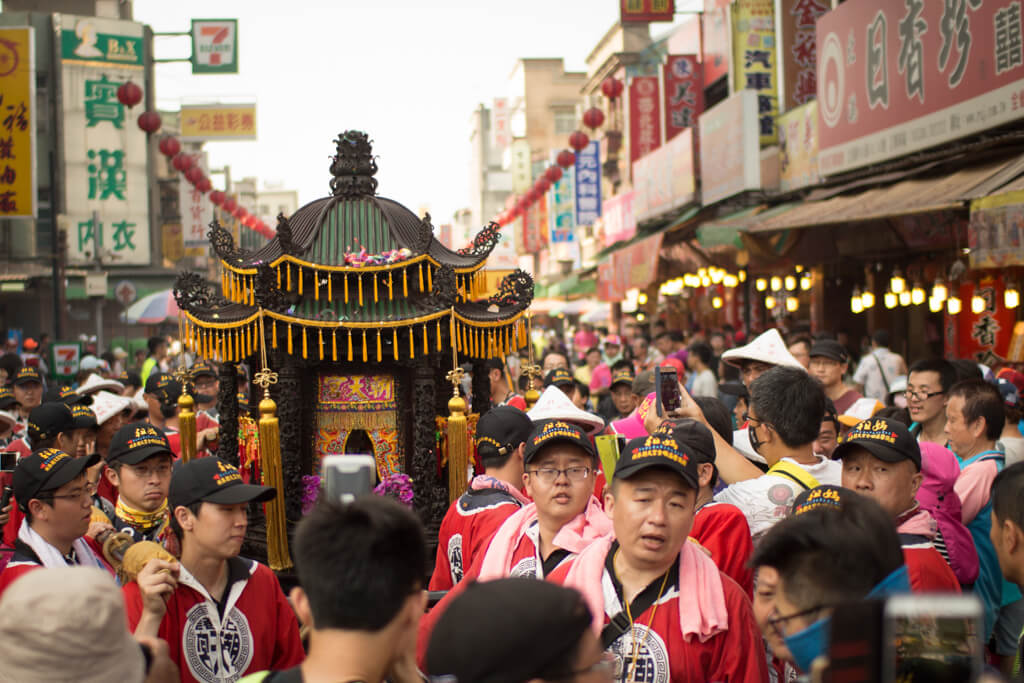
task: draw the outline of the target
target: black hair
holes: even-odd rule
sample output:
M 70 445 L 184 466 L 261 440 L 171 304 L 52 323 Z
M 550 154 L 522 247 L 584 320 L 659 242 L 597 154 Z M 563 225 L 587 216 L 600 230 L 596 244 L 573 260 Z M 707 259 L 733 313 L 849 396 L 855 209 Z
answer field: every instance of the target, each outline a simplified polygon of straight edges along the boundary
M 811 337 L 802 333 L 791 335 L 787 342 L 787 346 L 791 346 L 797 344 L 805 344 L 809 348 L 813 345 L 813 341 Z
M 887 348 L 890 343 L 890 336 L 888 330 L 884 329 L 878 329 L 873 333 L 872 338 L 873 342 L 878 346 Z
M 981 371 L 976 362 L 966 359 L 955 359 L 949 362 L 953 365 L 956 372 L 958 382 L 963 380 L 972 379 L 985 379 Z
M 761 566 L 773 567 L 780 573 L 786 597 L 800 610 L 832 606 L 865 596 L 880 582 L 903 565 L 903 556 L 898 535 L 889 515 L 875 501 L 850 491 L 844 491 L 842 506 L 838 508 L 817 508 L 783 520 L 770 529 L 755 548 L 749 565 L 755 569 Z
M 727 444 L 732 445 L 733 439 L 733 427 L 731 414 L 722 401 L 715 397 L 703 396 L 695 396 L 694 400 L 703 413 L 705 419 L 712 430 L 720 435 Z M 718 469 L 716 465 L 709 485 L 713 488 L 717 485 L 719 477 Z
M 7 371 L 8 383 L 12 380 L 21 368 L 23 364 L 21 357 L 15 353 L 5 353 L 0 358 L 0 369 Z
M 957 371 L 953 365 L 948 361 L 943 359 L 924 359 L 915 362 L 909 369 L 908 378 L 910 374 L 917 372 L 934 372 L 939 375 L 941 388 L 943 392 L 948 392 L 957 381 Z
M 600 354 L 601 354 L 601 352 L 600 348 L 596 347 L 589 347 L 585 352 L 583 357 L 585 358 L 592 353 L 596 352 Z
M 172 508 L 169 515 L 169 525 L 170 529 L 177 537 L 181 541 L 184 537 L 183 529 L 178 522 L 174 513 L 174 509 Z M 198 517 L 200 509 L 202 505 L 202 501 L 197 501 L 185 506 L 192 514 Z
M 874 417 L 879 418 L 883 418 L 894 421 L 899 422 L 908 427 L 912 422 L 907 409 L 896 406 L 887 406 L 875 413 Z
M 654 338 L 655 340 L 668 337 L 666 338 L 672 339 L 672 334 L 669 330 L 665 330 L 655 335 Z
M 162 337 L 158 336 L 152 336 L 147 341 L 147 347 L 149 355 L 154 355 L 161 344 L 166 344 L 166 339 Z
M 59 434 L 49 438 L 33 440 L 35 439 L 28 438 L 33 451 L 48 448 L 56 448 Z
M 992 510 L 1000 522 L 1010 521 L 1016 525 L 1019 529 L 1024 530 L 1024 462 L 1019 462 L 1004 469 L 994 479 L 991 490 Z
M 786 446 L 793 448 L 809 444 L 817 439 L 825 412 L 825 395 L 821 384 L 802 369 L 782 366 L 777 366 L 768 370 L 754 381 L 749 388 L 751 397 L 748 403 L 756 409 L 758 420 L 771 426 Z
M 544 366 L 546 361 L 549 356 L 554 355 L 558 355 L 562 357 L 566 360 L 566 368 L 572 370 L 572 364 L 568 354 L 560 350 L 556 349 L 548 349 L 545 353 L 542 359 L 541 365 Z
M 589 399 L 590 395 L 590 389 L 588 385 L 584 383 L 577 379 L 575 382 L 577 391 L 580 393 L 581 397 L 585 400 Z
M 956 383 L 949 391 L 949 397 L 958 396 L 964 398 L 963 416 L 968 425 L 981 418 L 985 419 L 986 424 L 985 435 L 988 440 L 994 441 L 999 439 L 1005 425 L 1005 418 L 1004 403 L 1001 395 L 995 386 L 981 379 L 968 379 Z
M 528 389 L 529 376 L 525 374 L 521 374 L 517 380 L 517 384 L 519 391 L 524 392 Z
M 833 422 L 837 435 L 841 432 L 841 425 L 838 419 L 838 413 L 833 401 L 826 396 L 825 403 L 825 411 L 822 422 L 829 421 Z
M 323 501 L 298 524 L 294 541 L 294 559 L 300 584 L 308 596 L 315 626 L 318 630 L 333 629 L 377 632 L 388 625 L 400 611 L 410 596 L 423 588 L 427 557 L 424 530 L 418 518 L 409 510 L 396 501 L 373 495 L 365 495 L 348 504 Z
M 624 358 L 617 361 L 612 365 L 610 369 L 612 373 L 622 369 L 628 369 L 632 370 L 633 366 L 631 362 Z
M 714 353 L 710 345 L 704 342 L 694 342 L 688 349 L 689 353 L 697 357 L 704 366 L 710 367 L 713 361 Z

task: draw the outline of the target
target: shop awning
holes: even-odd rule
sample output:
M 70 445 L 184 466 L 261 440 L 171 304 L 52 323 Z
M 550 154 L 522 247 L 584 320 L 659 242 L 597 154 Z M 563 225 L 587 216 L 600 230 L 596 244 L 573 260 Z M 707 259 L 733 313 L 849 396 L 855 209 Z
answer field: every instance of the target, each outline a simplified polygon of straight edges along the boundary
M 702 209 L 698 206 L 694 206 L 685 210 L 676 217 L 652 230 L 637 233 L 631 239 L 613 244 L 606 247 L 596 254 L 595 258 L 599 260 L 606 258 L 618 251 L 626 248 L 656 235 L 661 235 L 679 230 L 687 225 Z
M 595 293 L 597 287 L 595 275 L 596 267 L 576 272 L 547 286 L 545 290 L 545 296 L 552 297 L 565 297 L 584 296 Z
M 966 202 L 990 194 L 993 184 L 1003 182 L 1019 167 L 1024 172 L 1020 156 L 1009 160 L 1004 159 L 962 169 L 943 176 L 907 179 L 888 186 L 875 188 L 853 195 L 843 195 L 820 201 L 801 202 L 790 206 L 787 210 L 760 217 L 744 229 L 751 234 L 844 223 L 877 220 L 902 215 L 966 208 Z

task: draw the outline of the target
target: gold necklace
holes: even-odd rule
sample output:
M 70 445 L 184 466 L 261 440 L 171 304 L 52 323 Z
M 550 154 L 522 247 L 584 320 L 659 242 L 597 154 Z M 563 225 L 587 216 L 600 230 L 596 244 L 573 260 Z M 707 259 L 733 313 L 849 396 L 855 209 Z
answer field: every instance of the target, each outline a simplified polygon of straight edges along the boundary
M 631 638 L 633 636 L 633 649 L 631 657 L 631 665 L 629 679 L 631 682 L 635 683 L 636 664 L 639 652 L 639 647 L 642 641 L 645 647 L 650 634 L 655 616 L 666 586 L 670 569 L 665 572 L 658 595 L 654 603 L 654 608 L 647 625 L 647 629 L 642 639 L 638 640 L 633 635 L 634 620 L 631 613 L 629 602 L 623 594 L 627 616 L 629 621 Z

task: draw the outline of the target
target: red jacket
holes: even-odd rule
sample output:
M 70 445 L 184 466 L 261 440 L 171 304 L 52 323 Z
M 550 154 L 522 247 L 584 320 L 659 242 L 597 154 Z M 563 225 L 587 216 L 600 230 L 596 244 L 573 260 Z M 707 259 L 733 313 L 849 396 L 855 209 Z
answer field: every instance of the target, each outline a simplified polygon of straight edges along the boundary
M 745 516 L 741 510 L 732 504 L 711 502 L 698 509 L 690 535 L 711 553 L 712 559 L 721 571 L 734 580 L 752 599 L 753 591 L 753 572 L 747 565 L 752 553 L 753 547 L 749 526 Z
M 182 683 L 234 682 L 246 674 L 267 670 L 285 670 L 300 664 L 305 656 L 300 640 L 297 620 L 274 575 L 269 568 L 254 561 L 236 557 L 228 560 L 228 583 L 225 594 L 223 616 L 217 604 L 202 585 L 183 567 L 177 588 L 167 601 L 167 612 L 160 625 L 159 637 L 168 643 L 171 659 L 179 666 Z M 137 583 L 131 582 L 123 587 L 129 626 L 133 632 L 143 614 L 143 602 Z
M 11 544 L 16 549 L 10 561 L 0 573 L 0 597 L 9 585 L 28 572 L 37 570 L 45 569 L 38 557 L 32 549 L 21 541 L 16 541 Z M 79 564 L 87 566 L 99 566 L 114 575 L 114 569 L 103 559 L 102 548 L 95 540 L 87 536 L 81 537 L 93 552 L 101 564 L 96 565 L 85 558 L 80 558 Z
M 950 566 L 930 542 L 902 546 L 903 554 L 908 570 L 912 592 L 950 592 L 961 593 L 961 587 L 957 578 Z

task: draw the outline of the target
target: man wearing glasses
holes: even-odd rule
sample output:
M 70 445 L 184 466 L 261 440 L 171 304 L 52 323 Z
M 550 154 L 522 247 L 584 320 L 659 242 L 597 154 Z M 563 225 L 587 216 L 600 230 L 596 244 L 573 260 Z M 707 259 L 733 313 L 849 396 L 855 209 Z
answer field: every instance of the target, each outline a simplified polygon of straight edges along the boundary
M 910 369 L 905 396 L 909 413 L 913 422 L 910 427 L 912 433 L 921 441 L 935 443 L 946 447 L 948 440 L 945 433 L 946 417 L 945 410 L 946 394 L 958 378 L 954 365 L 945 360 L 937 359 L 917 361 Z
M 27 572 L 42 568 L 56 568 L 71 565 L 95 566 L 112 572 L 95 541 L 86 535 L 91 520 L 93 486 L 86 479 L 86 469 L 98 463 L 99 455 L 94 455 L 76 458 L 54 447 L 36 451 L 20 460 L 13 474 L 13 487 L 18 506 L 24 516 L 18 531 L 13 558 L 0 575 L 0 596 L 8 585 Z

